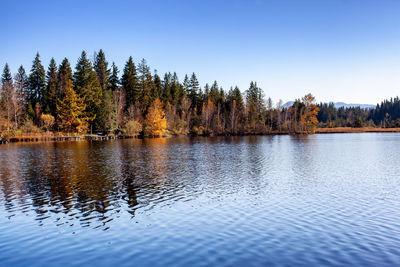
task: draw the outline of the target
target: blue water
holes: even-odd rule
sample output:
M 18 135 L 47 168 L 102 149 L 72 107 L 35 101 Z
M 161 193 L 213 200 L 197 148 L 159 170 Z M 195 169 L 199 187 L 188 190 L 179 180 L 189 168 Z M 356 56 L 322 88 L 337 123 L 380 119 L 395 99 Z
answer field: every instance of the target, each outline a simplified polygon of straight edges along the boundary
M 268 136 L 150 139 L 137 139 L 101 142 L 83 142 L 12 144 L 0 146 L 0 266 L 70 266 L 74 265 L 109 266 L 262 266 L 270 265 L 337 266 L 391 266 L 400 264 L 400 133 L 364 133 L 360 134 L 333 134 L 302 136 Z

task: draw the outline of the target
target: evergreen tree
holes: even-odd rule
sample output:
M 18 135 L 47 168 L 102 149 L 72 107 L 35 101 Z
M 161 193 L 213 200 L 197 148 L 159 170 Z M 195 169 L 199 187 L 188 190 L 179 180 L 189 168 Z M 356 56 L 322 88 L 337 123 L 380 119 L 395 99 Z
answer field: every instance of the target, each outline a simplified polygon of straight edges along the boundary
M 12 78 L 11 73 L 9 68 L 8 63 L 6 63 L 3 70 L 2 77 L 2 83 L 3 85 L 7 83 L 12 83 Z
M 190 79 L 189 92 L 188 96 L 192 102 L 192 106 L 194 107 L 198 107 L 200 99 L 199 94 L 199 90 L 200 88 L 199 83 L 195 74 L 196 73 L 192 73 L 192 75 Z
M 0 95 L 2 104 L 1 102 L 2 109 L 5 109 L 7 115 L 6 115 L 9 122 L 11 121 L 12 111 L 13 107 L 12 103 L 13 91 L 14 90 L 13 85 L 13 81 L 9 67 L 7 63 L 6 63 L 3 69 L 3 71 L 1 79 L 2 82 L 1 87 L 1 93 Z
M 49 65 L 46 77 L 47 79 L 47 83 L 46 90 L 43 103 L 44 103 L 43 109 L 45 113 L 50 114 L 56 116 L 57 93 L 57 83 L 58 79 L 57 66 L 55 61 L 54 58 L 52 58 Z
M 177 106 L 180 100 L 183 96 L 184 95 L 184 91 L 182 86 L 179 82 L 179 80 L 177 74 L 174 72 L 171 83 L 171 95 L 172 99 L 171 104 Z
M 162 82 L 160 76 L 158 75 L 156 70 L 155 70 L 153 86 L 152 95 L 152 99 L 156 99 L 157 98 L 161 99 L 162 95 Z
M 96 73 L 101 87 L 103 92 L 109 88 L 110 86 L 110 71 L 108 68 L 108 63 L 105 58 L 105 54 L 101 48 L 95 58 L 94 69 Z
M 111 68 L 111 72 L 109 80 L 109 89 L 114 92 L 115 90 L 119 88 L 120 82 L 118 75 L 119 71 L 117 67 L 113 61 Z
M 59 99 L 63 99 L 68 88 L 69 84 L 69 82 L 73 80 L 72 74 L 72 70 L 70 66 L 70 64 L 67 58 L 65 58 L 62 62 L 59 67 L 58 75 L 57 88 L 57 98 Z
M 172 83 L 172 77 L 171 73 L 165 73 L 164 78 L 162 84 L 162 88 L 161 101 L 165 103 L 170 102 L 172 101 L 171 90 L 170 90 Z
M 150 71 L 150 67 L 146 64 L 146 60 L 142 58 L 142 60 L 138 66 L 138 80 L 140 91 L 140 96 L 139 100 L 142 106 L 142 110 L 147 110 L 147 109 L 150 105 L 152 102 L 152 97 L 151 93 L 153 90 L 153 83 L 152 76 Z
M 135 65 L 131 56 L 128 60 L 126 63 L 123 73 L 121 81 L 121 83 L 125 91 L 126 95 L 126 107 L 128 108 L 132 105 L 133 105 L 140 100 L 140 93 L 138 84 L 138 80 Z
M 96 74 L 93 69 L 91 62 L 87 58 L 86 52 L 84 50 L 80 57 L 76 66 L 76 70 L 74 74 L 74 81 L 75 91 L 84 99 L 86 107 L 86 115 L 89 119 L 91 132 L 93 130 L 93 126 L 96 129 L 101 127 L 98 120 L 97 120 L 102 102 L 102 90 Z
M 32 65 L 31 72 L 29 76 L 29 101 L 32 107 L 36 107 L 36 104 L 41 104 L 39 105 L 43 107 L 43 101 L 46 88 L 46 84 L 45 80 L 46 77 L 45 70 L 42 64 L 41 65 L 40 57 L 39 53 L 37 53 Z
M 190 81 L 188 75 L 186 74 L 184 78 L 183 84 L 183 88 L 186 95 L 189 95 L 190 93 Z
M 246 92 L 246 108 L 247 112 L 248 126 L 249 126 L 251 131 L 260 130 L 260 128 L 262 121 L 262 117 L 264 109 L 264 102 L 262 89 L 258 87 L 256 83 L 252 81 L 249 88 Z
M 16 92 L 18 99 L 18 113 L 19 117 L 23 117 L 24 114 L 28 106 L 28 98 L 27 100 L 28 92 L 28 78 L 25 71 L 24 67 L 21 65 L 18 70 L 17 74 L 15 76 L 15 86 Z

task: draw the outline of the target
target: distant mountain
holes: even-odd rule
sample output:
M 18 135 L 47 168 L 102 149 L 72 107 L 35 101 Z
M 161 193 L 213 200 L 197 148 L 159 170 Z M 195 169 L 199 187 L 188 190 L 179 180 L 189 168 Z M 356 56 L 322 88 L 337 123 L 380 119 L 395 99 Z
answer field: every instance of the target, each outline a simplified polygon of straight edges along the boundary
M 355 107 L 359 107 L 365 109 L 372 109 L 376 107 L 376 105 L 368 104 L 349 104 L 342 102 L 338 102 L 334 103 L 335 108 L 346 107 L 344 108 Z
M 372 109 L 376 107 L 376 105 L 368 104 L 349 104 L 342 102 L 331 102 L 334 104 L 335 108 L 345 107 L 346 108 L 355 107 L 359 107 L 363 109 Z M 282 105 L 282 108 L 286 108 L 292 106 L 294 103 L 294 101 L 289 101 Z

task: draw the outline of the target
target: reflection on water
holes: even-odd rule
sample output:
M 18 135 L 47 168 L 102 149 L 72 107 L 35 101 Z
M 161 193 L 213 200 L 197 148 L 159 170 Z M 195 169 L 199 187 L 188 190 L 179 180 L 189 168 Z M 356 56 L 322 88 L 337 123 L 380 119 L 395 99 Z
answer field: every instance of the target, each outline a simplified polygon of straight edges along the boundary
M 400 160 L 398 156 L 400 134 L 331 134 L 308 136 L 260 136 L 201 138 L 137 139 L 102 142 L 41 143 L 4 145 L 0 147 L 0 261 L 7 265 L 42 265 L 77 264 L 108 265 L 112 263 L 151 265 L 238 265 L 247 264 L 260 265 L 281 263 L 313 265 L 372 264 L 389 265 L 400 262 L 400 228 L 398 220 L 400 209 Z

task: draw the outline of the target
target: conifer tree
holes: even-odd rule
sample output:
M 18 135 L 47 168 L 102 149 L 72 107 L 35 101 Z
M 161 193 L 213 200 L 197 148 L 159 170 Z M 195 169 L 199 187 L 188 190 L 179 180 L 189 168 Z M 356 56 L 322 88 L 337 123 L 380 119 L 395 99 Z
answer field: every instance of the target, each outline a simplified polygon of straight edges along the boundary
M 140 91 L 140 96 L 139 100 L 142 106 L 142 111 L 147 110 L 147 109 L 150 105 L 152 102 L 152 97 L 151 93 L 153 90 L 153 83 L 152 76 L 150 71 L 150 67 L 147 64 L 145 59 L 142 59 L 142 60 L 138 66 L 138 80 Z
M 28 78 L 25 71 L 24 67 L 21 65 L 18 70 L 17 74 L 16 74 L 14 79 L 15 83 L 15 87 L 17 98 L 17 125 L 18 127 L 23 118 L 27 108 L 28 104 L 28 98 L 27 100 L 28 92 Z
M 188 75 L 186 74 L 184 78 L 183 84 L 183 88 L 185 92 L 186 95 L 189 95 L 190 93 L 190 81 Z
M 162 95 L 162 84 L 161 79 L 157 72 L 157 70 L 155 70 L 154 79 L 154 84 L 152 92 L 152 98 L 154 99 L 158 98 L 160 99 Z
M 115 90 L 119 88 L 120 82 L 118 75 L 119 71 L 117 67 L 113 61 L 111 68 L 111 72 L 109 80 L 109 89 L 114 92 Z
M 96 74 L 94 71 L 91 63 L 88 59 L 85 51 L 83 51 L 80 57 L 76 66 L 76 70 L 74 74 L 74 81 L 75 91 L 84 99 L 86 107 L 86 115 L 89 119 L 91 132 L 95 127 L 95 129 L 101 127 L 96 119 L 99 114 L 102 101 L 102 91 Z
M 40 57 L 39 53 L 37 53 L 32 65 L 31 72 L 29 76 L 29 101 L 32 107 L 36 107 L 36 104 L 41 104 L 39 105 L 43 106 L 43 100 L 45 92 L 46 85 L 45 78 L 45 70 L 42 64 L 41 65 Z
M 173 101 L 172 100 L 171 92 L 170 90 L 172 82 L 172 77 L 171 73 L 165 73 L 164 78 L 162 84 L 162 91 L 161 98 L 162 102 L 166 102 L 165 103 Z
M 56 116 L 57 93 L 57 79 L 58 75 L 57 70 L 57 66 L 55 61 L 53 57 L 50 62 L 46 76 L 47 80 L 46 93 L 45 91 L 44 99 L 43 103 L 44 103 L 43 109 L 45 113 L 50 114 Z
M 108 63 L 105 58 L 105 55 L 102 49 L 100 49 L 95 58 L 94 67 L 94 69 L 98 78 L 101 87 L 103 92 L 109 88 L 110 86 L 110 71 L 108 68 Z
M 72 76 L 72 70 L 70 66 L 70 64 L 67 58 L 65 58 L 62 62 L 59 67 L 57 83 L 57 98 L 59 99 L 63 99 L 67 90 L 69 85 L 69 81 L 72 81 L 73 77 Z
M 138 84 L 138 80 L 135 65 L 131 56 L 129 58 L 125 65 L 121 81 L 121 83 L 125 91 L 126 97 L 126 107 L 128 108 L 132 105 L 139 101 L 140 97 L 140 93 Z
M 189 84 L 189 93 L 188 95 L 192 102 L 192 106 L 194 107 L 198 107 L 200 98 L 199 95 L 199 90 L 200 88 L 199 83 L 195 74 L 196 73 L 192 73 Z
M 6 63 L 4 68 L 3 70 L 2 77 L 1 82 L 2 80 L 1 89 L 1 100 L 2 108 L 5 109 L 6 116 L 7 122 L 7 131 L 9 131 L 9 128 L 11 124 L 15 110 L 14 102 L 15 96 L 13 81 L 9 67 L 7 63 Z
M 65 96 L 61 101 L 59 98 L 57 105 L 57 116 L 58 124 L 61 129 L 66 132 L 76 132 L 83 133 L 87 131 L 87 119 L 84 112 L 86 107 L 83 99 L 76 94 L 72 87 L 72 81 L 68 80 L 66 89 Z

